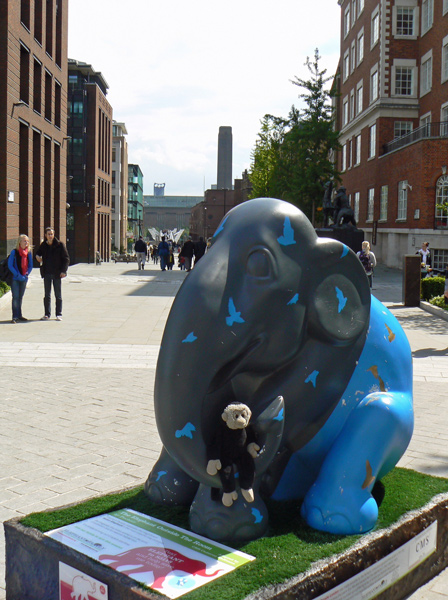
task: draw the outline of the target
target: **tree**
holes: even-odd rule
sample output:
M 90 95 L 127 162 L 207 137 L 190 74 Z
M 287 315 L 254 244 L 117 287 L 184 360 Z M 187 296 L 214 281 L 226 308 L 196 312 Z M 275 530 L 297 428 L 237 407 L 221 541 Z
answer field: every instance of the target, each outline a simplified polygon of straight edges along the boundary
M 293 105 L 286 119 L 266 115 L 262 123 L 262 129 L 253 152 L 250 178 L 254 187 L 252 197 L 258 197 L 262 188 L 267 197 L 278 197 L 289 201 L 299 207 L 314 223 L 316 202 L 321 203 L 325 181 L 340 179 L 334 160 L 335 151 L 339 148 L 338 133 L 334 127 L 334 111 L 331 100 L 335 95 L 333 90 L 326 89 L 326 85 L 332 78 L 326 76 L 326 70 L 320 71 L 319 63 L 320 57 L 316 48 L 313 62 L 308 57 L 305 64 L 310 72 L 309 80 L 304 80 L 297 77 L 291 82 L 304 90 L 299 96 L 305 106 L 301 111 Z

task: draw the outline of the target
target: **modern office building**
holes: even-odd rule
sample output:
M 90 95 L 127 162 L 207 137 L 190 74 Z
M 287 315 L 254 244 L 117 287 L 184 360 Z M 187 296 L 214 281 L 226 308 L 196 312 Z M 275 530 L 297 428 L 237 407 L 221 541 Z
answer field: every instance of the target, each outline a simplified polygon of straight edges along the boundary
M 233 145 L 232 128 L 228 126 L 222 126 L 219 128 L 218 141 L 217 178 L 217 189 L 225 189 L 230 190 L 232 187 L 232 171 L 233 149 Z
M 67 222 L 67 246 L 73 262 L 94 262 L 97 251 L 103 260 L 109 260 L 111 251 L 111 197 L 112 175 L 112 108 L 106 98 L 108 85 L 102 74 L 94 70 L 91 65 L 74 59 L 68 59 L 68 104 L 69 108 L 68 127 L 69 142 L 68 169 L 69 184 Z
M 37 245 L 43 238 L 45 226 L 54 227 L 57 237 L 66 242 L 67 70 L 67 44 L 68 0 L 51 0 L 36 2 L 28 0 L 5 0 L 0 3 L 0 257 L 4 257 L 15 245 L 19 234 L 24 233 L 28 235 L 32 244 Z
M 128 250 L 132 247 L 132 243 L 136 241 L 140 235 L 144 236 L 144 212 L 143 189 L 143 174 L 138 164 L 128 164 L 128 221 L 127 228 Z
M 126 248 L 126 241 L 128 206 L 128 145 L 126 140 L 127 130 L 125 124 L 113 121 L 112 172 L 112 193 L 111 216 L 111 238 L 112 250 L 119 252 L 124 252 Z
M 167 196 L 160 194 L 161 188 L 154 186 L 154 195 L 144 195 L 144 219 L 145 231 L 149 228 L 154 228 L 161 231 L 167 230 L 182 229 L 189 230 L 192 206 L 193 207 L 203 200 L 202 196 Z
M 415 253 L 423 241 L 429 241 L 435 268 L 443 268 L 448 259 L 448 0 L 338 0 L 341 10 L 341 37 L 338 126 L 342 148 L 338 164 L 359 225 L 373 244 L 377 258 L 389 266 L 402 267 L 403 255 Z

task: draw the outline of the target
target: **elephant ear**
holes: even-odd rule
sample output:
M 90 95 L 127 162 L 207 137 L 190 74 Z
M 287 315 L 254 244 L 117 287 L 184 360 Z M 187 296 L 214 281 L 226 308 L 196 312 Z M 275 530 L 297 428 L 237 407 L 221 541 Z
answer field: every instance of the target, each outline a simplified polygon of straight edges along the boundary
M 318 255 L 314 264 L 318 265 L 313 277 L 314 281 L 309 302 L 309 331 L 312 337 L 323 342 L 338 346 L 350 345 L 367 330 L 370 316 L 370 306 L 371 300 L 369 284 L 363 268 L 357 256 L 349 249 L 339 242 L 331 240 L 319 240 L 318 246 Z

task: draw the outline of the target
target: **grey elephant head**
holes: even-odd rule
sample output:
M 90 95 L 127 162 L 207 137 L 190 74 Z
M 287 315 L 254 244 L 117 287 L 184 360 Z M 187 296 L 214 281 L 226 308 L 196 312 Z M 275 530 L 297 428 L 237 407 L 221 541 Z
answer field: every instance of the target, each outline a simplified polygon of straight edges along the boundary
M 211 248 L 187 277 L 175 299 L 165 329 L 157 367 L 155 387 L 155 407 L 158 429 L 166 450 L 185 472 L 201 483 L 219 487 L 218 479 L 206 473 L 206 448 L 223 408 L 232 401 L 243 402 L 251 407 L 254 422 L 264 412 L 275 397 L 281 395 L 285 401 L 282 447 L 291 453 L 306 444 L 320 429 L 331 414 L 350 378 L 365 342 L 370 313 L 370 290 L 363 268 L 355 254 L 340 242 L 318 238 L 311 224 L 300 210 L 288 203 L 274 199 L 263 198 L 245 202 L 230 211 L 216 231 Z

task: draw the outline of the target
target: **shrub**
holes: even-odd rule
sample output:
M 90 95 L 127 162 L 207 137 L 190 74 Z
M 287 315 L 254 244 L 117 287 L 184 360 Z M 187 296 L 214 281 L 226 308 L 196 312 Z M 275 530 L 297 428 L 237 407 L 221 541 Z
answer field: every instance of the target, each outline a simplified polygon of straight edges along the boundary
M 0 282 L 0 297 L 1 297 L 7 292 L 11 289 L 10 288 L 5 282 L 1 281 Z
M 445 298 L 442 294 L 442 296 L 437 296 L 430 299 L 429 302 L 430 304 L 444 309 L 444 310 L 448 310 L 448 304 L 445 303 Z
M 421 299 L 427 301 L 437 296 L 443 296 L 444 292 L 445 282 L 445 278 L 437 276 L 424 279 L 421 282 Z

